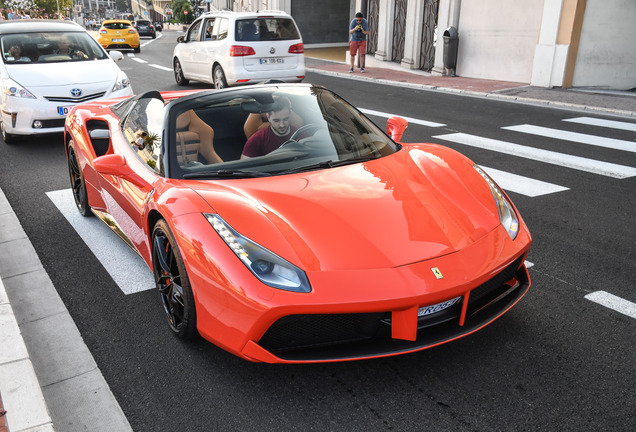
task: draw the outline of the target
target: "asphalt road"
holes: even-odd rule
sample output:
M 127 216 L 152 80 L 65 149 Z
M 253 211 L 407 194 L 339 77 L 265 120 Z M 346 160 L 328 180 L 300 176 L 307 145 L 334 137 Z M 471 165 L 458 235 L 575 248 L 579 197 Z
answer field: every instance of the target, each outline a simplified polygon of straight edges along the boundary
M 309 73 L 305 81 L 329 87 L 360 108 L 440 123 L 436 128 L 411 122 L 404 137 L 405 142 L 430 141 L 445 144 L 471 157 L 476 163 L 511 174 L 567 188 L 537 196 L 508 191 L 533 234 L 534 244 L 530 254 L 532 286 L 527 296 L 505 316 L 473 335 L 442 346 L 406 356 L 347 363 L 308 365 L 270 365 L 245 362 L 202 340 L 185 343 L 174 338 L 167 327 L 156 293 L 152 290 L 126 295 L 45 193 L 70 188 L 61 136 L 28 140 L 10 146 L 0 143 L 0 184 L 134 431 L 272 430 L 476 430 L 598 430 L 631 431 L 636 428 L 636 319 L 584 298 L 591 293 L 603 291 L 633 303 L 636 268 L 635 230 L 636 178 L 617 178 L 520 156 L 520 147 L 510 154 L 451 141 L 458 133 L 635 168 L 636 156 L 632 150 L 620 150 L 506 129 L 525 124 L 624 141 L 636 148 L 636 132 L 564 121 L 584 116 L 576 112 L 366 83 Z M 142 48 L 142 53 L 119 64 L 130 76 L 135 91 L 177 89 L 170 67 L 170 55 L 177 33 L 167 32 Z M 594 115 L 590 117 L 634 124 L 631 120 Z M 369 116 L 381 126 L 385 118 Z M 211 88 L 193 83 L 188 88 Z

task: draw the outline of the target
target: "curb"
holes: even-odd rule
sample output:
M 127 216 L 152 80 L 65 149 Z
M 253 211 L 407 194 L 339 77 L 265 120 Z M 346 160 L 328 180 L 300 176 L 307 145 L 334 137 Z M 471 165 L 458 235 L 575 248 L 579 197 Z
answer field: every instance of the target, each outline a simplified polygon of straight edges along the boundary
M 64 304 L 58 294 L 6 197 L 0 187 L 0 347 L 0 395 L 7 414 L 3 417 L 10 432 L 52 432 L 56 430 L 133 431 L 116 400 Z
M 4 420 L 9 431 L 18 432 L 32 430 L 54 432 L 53 425 L 42 391 L 12 308 L 9 302 L 3 282 L 0 277 L 0 344 L 3 348 L 0 354 L 0 393 L 2 397 L 2 407 L 6 412 Z
M 632 118 L 636 118 L 636 111 L 621 110 L 608 108 L 539 99 L 507 95 L 502 94 L 495 92 L 488 93 L 430 85 L 404 82 L 402 81 L 398 82 L 385 79 L 379 79 L 359 74 L 355 75 L 347 73 L 328 71 L 319 68 L 307 67 L 306 70 L 313 73 L 348 79 L 371 82 L 379 84 L 430 91 L 443 92 L 472 97 L 485 98 L 530 105 L 545 106 L 554 108 L 581 111 L 592 113 L 602 114 Z

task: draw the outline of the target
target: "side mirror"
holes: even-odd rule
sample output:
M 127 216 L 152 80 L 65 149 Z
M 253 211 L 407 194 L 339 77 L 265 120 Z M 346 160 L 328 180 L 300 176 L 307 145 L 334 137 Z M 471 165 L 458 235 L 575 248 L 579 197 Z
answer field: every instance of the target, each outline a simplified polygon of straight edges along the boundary
M 120 61 L 124 59 L 123 53 L 119 51 L 110 51 L 109 55 L 115 62 Z
M 405 131 L 408 125 L 407 120 L 401 117 L 395 116 L 388 119 L 387 124 L 387 134 L 391 136 L 392 139 L 396 142 L 400 142 Z
M 177 43 L 183 43 L 184 41 L 184 36 L 179 36 L 177 39 Z

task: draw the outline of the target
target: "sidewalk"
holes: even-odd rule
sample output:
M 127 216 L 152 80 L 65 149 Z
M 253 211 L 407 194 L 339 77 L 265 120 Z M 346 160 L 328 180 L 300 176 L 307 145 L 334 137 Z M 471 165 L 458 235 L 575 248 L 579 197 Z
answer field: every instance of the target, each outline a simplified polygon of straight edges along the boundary
M 81 336 L 43 268 L 11 207 L 0 188 L 0 432 L 69 431 L 126 431 L 131 429 L 123 413 L 82 340 Z M 519 83 L 458 77 L 434 76 L 426 72 L 405 70 L 395 63 L 378 61 L 371 56 L 366 56 L 366 73 L 349 73 L 346 48 L 306 48 L 305 59 L 307 71 L 350 79 L 363 80 L 382 84 L 453 93 L 473 97 L 493 98 L 518 103 L 532 104 L 571 109 L 597 114 L 621 116 L 636 120 L 636 92 L 618 92 L 578 89 L 547 89 L 534 87 Z
M 408 70 L 393 62 L 384 62 L 377 60 L 371 55 L 367 55 L 365 73 L 356 68 L 354 73 L 349 73 L 350 66 L 347 47 L 338 47 L 334 48 L 306 48 L 305 55 L 306 68 L 311 72 L 385 84 L 437 91 L 442 91 L 476 97 L 494 98 L 513 102 L 542 105 L 585 111 L 592 113 L 623 116 L 636 119 L 636 91 L 612 91 L 600 89 L 584 89 L 540 88 L 521 83 L 460 77 L 436 76 L 422 70 Z

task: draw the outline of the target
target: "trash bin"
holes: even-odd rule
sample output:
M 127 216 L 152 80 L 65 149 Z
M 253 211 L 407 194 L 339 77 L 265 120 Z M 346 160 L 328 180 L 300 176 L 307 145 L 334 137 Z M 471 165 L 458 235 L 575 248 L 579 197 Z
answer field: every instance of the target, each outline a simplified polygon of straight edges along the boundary
M 458 45 L 458 33 L 456 28 L 451 26 L 444 31 L 443 35 L 444 47 L 443 54 L 443 58 L 444 68 L 449 70 L 450 76 L 455 76 L 455 71 L 457 59 Z

